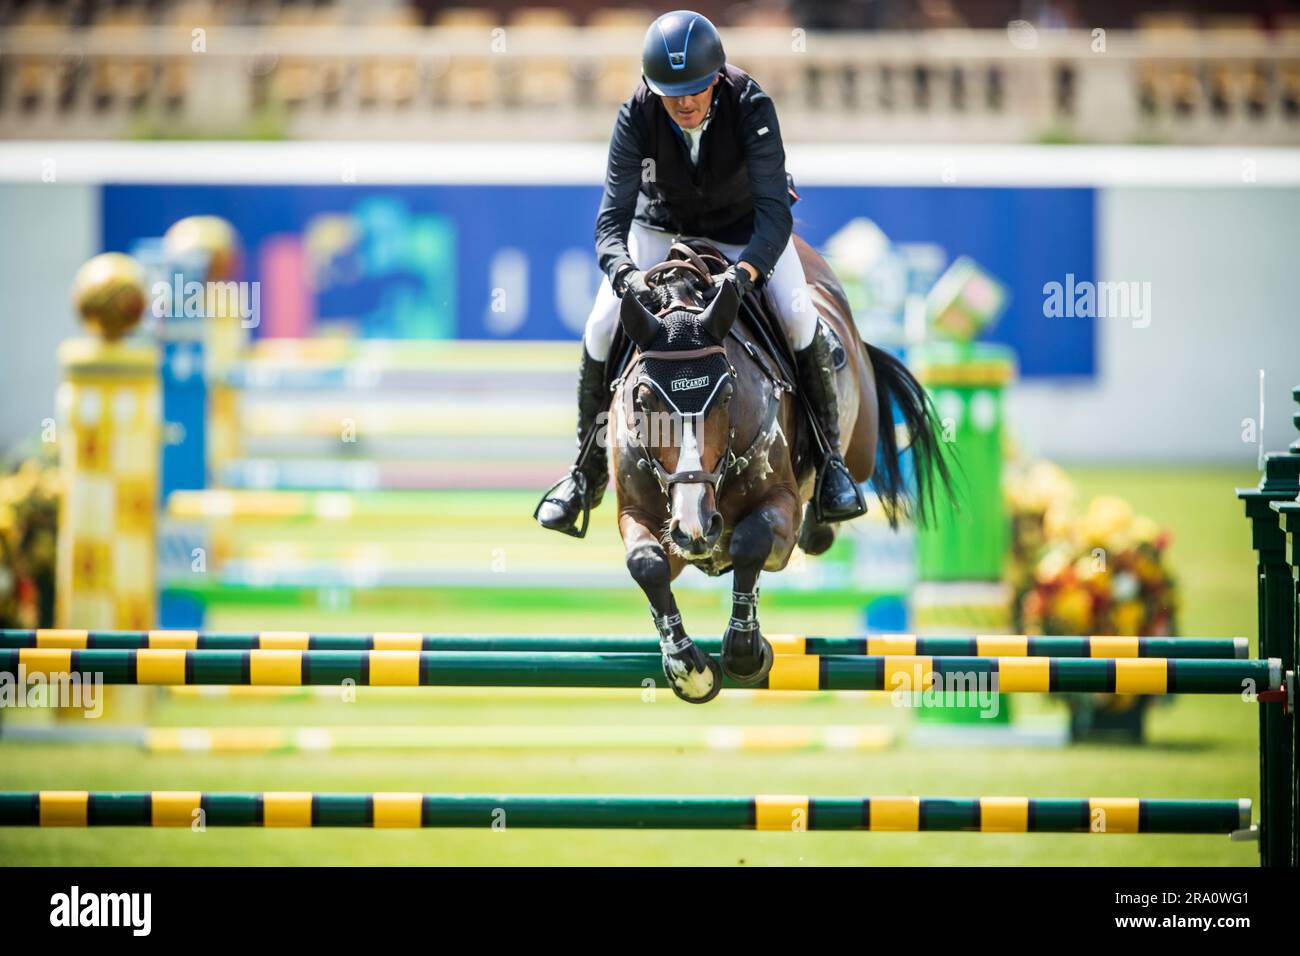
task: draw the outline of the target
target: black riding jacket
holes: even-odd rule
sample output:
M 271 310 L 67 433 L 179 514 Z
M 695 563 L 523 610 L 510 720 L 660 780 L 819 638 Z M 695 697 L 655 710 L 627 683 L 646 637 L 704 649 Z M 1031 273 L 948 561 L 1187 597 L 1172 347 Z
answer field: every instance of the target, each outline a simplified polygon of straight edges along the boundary
M 622 267 L 633 264 L 626 245 L 632 219 L 662 231 L 746 246 L 740 258 L 752 264 L 766 281 L 789 240 L 793 225 L 784 151 L 774 104 L 751 77 L 736 67 L 727 64 L 716 83 L 707 127 L 702 134 L 697 164 L 692 166 L 685 136 L 667 114 L 658 96 L 641 83 L 620 109 L 610 144 L 604 193 L 594 229 L 599 266 L 612 282 Z

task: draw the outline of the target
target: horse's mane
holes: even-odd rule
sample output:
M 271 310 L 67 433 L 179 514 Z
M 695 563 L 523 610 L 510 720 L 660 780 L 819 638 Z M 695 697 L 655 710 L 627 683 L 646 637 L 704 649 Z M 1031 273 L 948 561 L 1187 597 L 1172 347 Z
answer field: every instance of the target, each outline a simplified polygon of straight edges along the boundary
M 694 275 L 683 270 L 660 273 L 655 284 L 651 287 L 648 299 L 645 303 L 652 311 L 661 312 L 676 304 L 703 305 L 697 280 Z

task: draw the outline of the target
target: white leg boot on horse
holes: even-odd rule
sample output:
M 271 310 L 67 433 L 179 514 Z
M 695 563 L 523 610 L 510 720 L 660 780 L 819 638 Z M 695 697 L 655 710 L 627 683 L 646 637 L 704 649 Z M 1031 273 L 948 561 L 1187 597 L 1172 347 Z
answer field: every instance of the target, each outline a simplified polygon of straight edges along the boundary
M 691 703 L 707 703 L 717 696 L 723 686 L 723 673 L 717 662 L 693 642 L 686 632 L 671 589 L 671 582 L 684 565 L 678 557 L 670 557 L 645 518 L 625 510 L 620 517 L 620 530 L 625 542 L 627 568 L 650 602 L 650 612 L 660 640 L 663 670 L 669 686 L 677 697 Z
M 791 549 L 798 516 L 798 502 L 778 493 L 773 495 L 739 522 L 732 535 L 728 546 L 733 576 L 732 611 L 722 639 L 721 666 L 725 675 L 741 686 L 757 686 L 766 679 L 774 661 L 773 649 L 761 631 L 758 618 L 759 574 L 769 564 L 783 565 Z

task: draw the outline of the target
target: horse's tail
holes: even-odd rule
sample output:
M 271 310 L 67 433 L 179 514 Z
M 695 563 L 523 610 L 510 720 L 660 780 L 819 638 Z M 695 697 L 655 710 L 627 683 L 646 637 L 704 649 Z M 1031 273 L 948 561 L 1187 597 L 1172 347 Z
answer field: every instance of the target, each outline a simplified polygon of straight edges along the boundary
M 954 493 L 951 471 L 940 441 L 941 423 L 932 401 L 922 385 L 900 360 L 877 347 L 863 343 L 873 367 L 877 392 L 879 449 L 872 483 L 890 525 L 896 527 L 900 518 L 911 515 L 922 525 L 927 524 L 934 513 L 935 485 L 939 485 L 945 495 L 951 499 Z M 901 464 L 899 444 L 894 418 L 895 405 L 900 412 L 908 433 L 915 474 L 915 490 L 913 495 Z

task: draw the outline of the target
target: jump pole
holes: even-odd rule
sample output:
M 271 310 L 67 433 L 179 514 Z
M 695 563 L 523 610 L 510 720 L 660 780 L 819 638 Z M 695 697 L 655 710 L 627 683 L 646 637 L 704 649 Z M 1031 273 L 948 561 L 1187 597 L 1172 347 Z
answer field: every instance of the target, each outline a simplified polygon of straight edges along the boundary
M 30 648 L 0 650 L 0 673 L 51 678 L 76 675 L 108 684 L 184 685 L 189 684 L 280 686 L 320 685 L 399 686 L 608 687 L 666 686 L 659 654 L 551 652 L 302 651 L 294 650 L 86 650 Z M 1164 694 L 1170 693 L 1245 694 L 1279 690 L 1283 682 L 1279 660 L 1113 659 L 778 655 L 763 688 L 770 690 L 946 690 L 1066 693 Z
M 46 630 L 0 630 L 0 649 L 43 648 L 97 649 L 276 650 L 542 652 L 657 653 L 658 639 L 652 636 L 596 635 L 489 635 L 394 632 L 362 633 L 317 633 L 302 631 L 216 632 L 177 630 L 127 631 L 50 629 Z M 981 635 L 920 636 L 897 634 L 869 636 L 806 636 L 775 634 L 767 635 L 776 653 L 821 655 L 1123 658 L 1247 659 L 1247 638 Z M 695 638 L 700 647 L 710 653 L 720 653 L 720 637 Z
M 1226 834 L 1250 827 L 1250 800 L 1146 800 L 1130 798 L 1053 799 L 1014 797 L 955 798 L 899 797 L 536 795 L 478 795 L 399 793 L 250 793 L 41 791 L 0 793 L 0 826 L 85 827 L 253 827 L 280 828 L 687 829 L 785 831 L 859 831 L 1135 834 L 1139 833 Z

